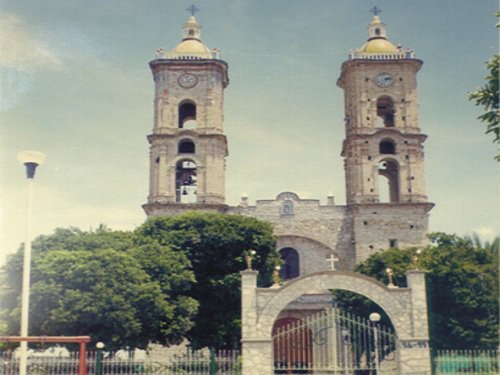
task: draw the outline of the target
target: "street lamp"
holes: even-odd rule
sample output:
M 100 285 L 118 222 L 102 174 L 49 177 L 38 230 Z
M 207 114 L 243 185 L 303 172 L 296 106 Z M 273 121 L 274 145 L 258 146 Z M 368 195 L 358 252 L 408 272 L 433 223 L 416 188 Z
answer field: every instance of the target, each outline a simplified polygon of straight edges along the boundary
M 29 302 L 30 276 L 31 260 L 31 229 L 33 198 L 33 183 L 36 167 L 44 162 L 45 156 L 43 153 L 35 151 L 23 151 L 17 154 L 18 160 L 26 166 L 27 182 L 26 231 L 23 260 L 23 276 L 21 302 L 21 326 L 20 330 L 21 337 L 28 337 Z M 27 365 L 27 341 L 22 341 L 20 345 L 20 375 L 26 375 Z
M 380 358 L 379 355 L 379 347 L 378 332 L 377 325 L 381 318 L 380 314 L 375 312 L 369 315 L 370 322 L 371 320 L 373 324 L 374 338 L 375 360 L 375 368 L 376 372 L 374 373 L 378 374 Z
M 102 375 L 103 373 L 103 350 L 105 346 L 106 345 L 102 342 L 97 342 L 96 345 L 97 352 L 96 353 L 96 367 L 95 374 L 98 375 Z

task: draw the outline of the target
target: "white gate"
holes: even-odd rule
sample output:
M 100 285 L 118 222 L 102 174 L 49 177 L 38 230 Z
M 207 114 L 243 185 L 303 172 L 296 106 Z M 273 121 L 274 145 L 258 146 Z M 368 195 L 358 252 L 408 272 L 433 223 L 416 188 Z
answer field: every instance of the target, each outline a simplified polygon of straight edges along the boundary
M 392 329 L 383 326 L 342 311 L 337 308 L 329 308 L 322 311 L 306 317 L 302 320 L 296 320 L 275 328 L 273 336 L 274 368 L 274 374 L 343 374 L 366 375 L 370 374 L 385 375 L 398 375 L 399 360 L 397 350 L 398 346 L 396 335 Z

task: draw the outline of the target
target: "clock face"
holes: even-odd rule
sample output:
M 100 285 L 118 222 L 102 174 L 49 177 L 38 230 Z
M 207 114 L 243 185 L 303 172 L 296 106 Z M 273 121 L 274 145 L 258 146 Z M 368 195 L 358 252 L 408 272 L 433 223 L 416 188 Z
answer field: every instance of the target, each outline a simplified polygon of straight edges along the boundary
M 393 78 L 389 73 L 384 72 L 377 74 L 375 77 L 375 82 L 378 86 L 382 87 L 386 87 L 390 86 L 393 82 Z
M 198 79 L 195 75 L 187 73 L 186 74 L 182 74 L 178 79 L 178 82 L 181 87 L 186 88 L 191 88 L 197 85 Z

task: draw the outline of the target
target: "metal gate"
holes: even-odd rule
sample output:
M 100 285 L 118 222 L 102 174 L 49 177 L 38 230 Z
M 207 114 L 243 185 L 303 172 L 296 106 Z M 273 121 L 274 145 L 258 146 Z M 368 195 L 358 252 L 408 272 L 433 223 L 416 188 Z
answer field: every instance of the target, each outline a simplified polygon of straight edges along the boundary
M 392 329 L 342 311 L 333 307 L 311 315 L 301 320 L 295 320 L 275 329 L 273 336 L 274 368 L 274 374 L 347 374 L 366 375 L 370 374 L 385 375 L 397 375 L 399 366 L 398 348 L 396 335 Z

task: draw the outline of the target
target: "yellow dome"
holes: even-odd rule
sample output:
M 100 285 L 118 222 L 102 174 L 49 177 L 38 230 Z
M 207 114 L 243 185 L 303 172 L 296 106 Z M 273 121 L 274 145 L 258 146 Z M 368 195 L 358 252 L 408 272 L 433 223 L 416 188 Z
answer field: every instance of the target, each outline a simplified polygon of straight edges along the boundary
M 398 49 L 389 41 L 385 39 L 373 39 L 371 40 L 370 40 L 361 47 L 359 51 L 361 52 L 372 53 L 393 53 L 398 52 Z
M 183 56 L 190 55 L 209 58 L 212 56 L 210 49 L 206 46 L 200 41 L 195 39 L 189 39 L 183 41 L 176 46 L 170 53 L 170 55 L 175 56 Z

